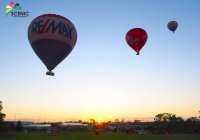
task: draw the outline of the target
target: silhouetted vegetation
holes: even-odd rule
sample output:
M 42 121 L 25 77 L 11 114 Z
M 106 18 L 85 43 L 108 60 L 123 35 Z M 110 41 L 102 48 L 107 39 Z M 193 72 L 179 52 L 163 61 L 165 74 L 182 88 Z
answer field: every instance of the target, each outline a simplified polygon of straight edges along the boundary
M 163 113 L 161 114 L 157 114 L 154 119 L 154 126 L 155 126 L 160 129 L 164 130 L 169 131 L 169 129 L 175 133 L 200 133 L 200 119 L 199 119 L 196 117 L 191 117 L 186 120 L 185 121 L 182 117 L 178 117 L 174 114 L 167 113 Z
M 4 119 L 6 115 L 5 114 L 1 112 L 3 108 L 2 103 L 2 101 L 0 101 L 0 133 L 5 132 L 6 131 L 5 122 L 4 124 Z

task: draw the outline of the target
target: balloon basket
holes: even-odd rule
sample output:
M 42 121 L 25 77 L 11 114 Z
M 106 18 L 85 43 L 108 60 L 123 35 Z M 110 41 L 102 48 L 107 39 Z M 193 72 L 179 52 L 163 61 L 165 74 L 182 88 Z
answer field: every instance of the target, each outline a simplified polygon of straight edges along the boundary
M 139 55 L 141 53 L 137 52 L 136 55 Z
M 52 71 L 48 71 L 47 73 L 46 71 L 46 75 L 53 76 L 54 76 L 54 73 Z

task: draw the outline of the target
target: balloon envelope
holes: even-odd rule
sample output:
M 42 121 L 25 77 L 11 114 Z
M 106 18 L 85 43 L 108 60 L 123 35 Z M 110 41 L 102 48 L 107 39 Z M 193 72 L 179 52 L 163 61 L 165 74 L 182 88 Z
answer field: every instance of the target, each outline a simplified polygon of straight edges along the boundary
M 142 49 L 145 44 L 147 40 L 148 36 L 145 30 L 141 28 L 135 28 L 130 30 L 129 30 L 126 35 L 126 41 L 131 48 L 137 52 L 137 54 L 138 56 L 141 49 Z
M 175 21 L 170 21 L 167 25 L 168 29 L 174 33 L 178 26 L 178 23 Z
M 71 21 L 64 17 L 59 15 L 53 14 L 45 14 L 40 16 L 39 16 L 32 21 L 29 26 L 28 31 L 28 38 L 33 50 L 45 65 L 49 71 L 50 72 L 62 61 L 68 56 L 74 47 L 76 43 L 77 39 L 77 32 L 74 26 Z

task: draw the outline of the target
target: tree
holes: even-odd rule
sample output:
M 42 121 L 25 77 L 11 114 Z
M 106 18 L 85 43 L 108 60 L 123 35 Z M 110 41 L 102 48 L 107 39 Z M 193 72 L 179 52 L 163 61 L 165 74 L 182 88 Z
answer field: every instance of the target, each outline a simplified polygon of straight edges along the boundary
M 0 113 L 3 108 L 2 103 L 2 102 L 1 100 L 0 103 Z
M 4 119 L 6 115 L 5 114 L 1 112 L 3 108 L 2 103 L 2 101 L 0 101 L 0 132 L 5 131 L 5 128 Z
M 154 119 L 155 121 L 156 126 L 161 129 L 164 130 L 173 130 L 175 132 L 179 132 L 184 131 L 184 119 L 183 121 L 182 117 L 176 117 L 176 115 L 175 114 L 167 113 L 163 113 L 161 114 L 157 114 Z
M 2 103 L 2 101 L 0 101 L 0 123 L 3 122 L 6 115 L 1 112 L 3 108 Z
M 172 122 L 175 121 L 173 122 L 178 121 L 185 121 L 181 118 L 183 117 L 176 117 L 176 115 L 175 114 L 167 113 L 163 113 L 161 114 L 157 114 L 154 119 L 156 121 L 170 122 Z
M 82 123 L 83 121 L 82 120 L 78 120 L 78 123 Z
M 95 119 L 91 118 L 90 121 L 90 123 L 94 124 L 96 122 Z
M 115 122 L 118 123 L 120 122 L 119 119 L 115 119 Z
M 190 132 L 194 133 L 195 131 L 195 134 L 198 130 L 200 133 L 200 122 L 198 118 L 199 117 L 191 117 L 187 119 L 186 122 L 187 127 Z
M 17 131 L 22 131 L 23 129 L 23 127 L 21 121 L 18 121 L 16 127 L 15 126 L 16 130 Z
M 188 122 L 198 122 L 198 118 L 196 117 L 191 117 L 186 120 Z
M 166 122 L 170 120 L 170 119 L 175 117 L 176 115 L 168 113 L 163 113 L 161 114 L 157 114 L 154 119 L 156 121 L 161 121 Z

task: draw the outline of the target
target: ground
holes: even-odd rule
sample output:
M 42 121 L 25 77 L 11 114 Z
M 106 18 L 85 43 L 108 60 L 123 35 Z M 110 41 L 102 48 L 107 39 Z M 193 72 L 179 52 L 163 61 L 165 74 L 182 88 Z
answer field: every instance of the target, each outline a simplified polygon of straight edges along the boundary
M 119 133 L 105 133 L 97 135 L 93 134 L 95 133 L 87 132 L 71 132 L 61 133 L 60 135 L 56 136 L 49 136 L 47 133 L 43 132 L 33 132 L 29 133 L 21 132 L 19 133 L 11 133 L 5 134 L 2 136 L 0 136 L 0 140 L 200 140 L 200 134 L 185 134 L 161 135 L 156 135 L 158 134 L 152 135 L 130 135 Z

